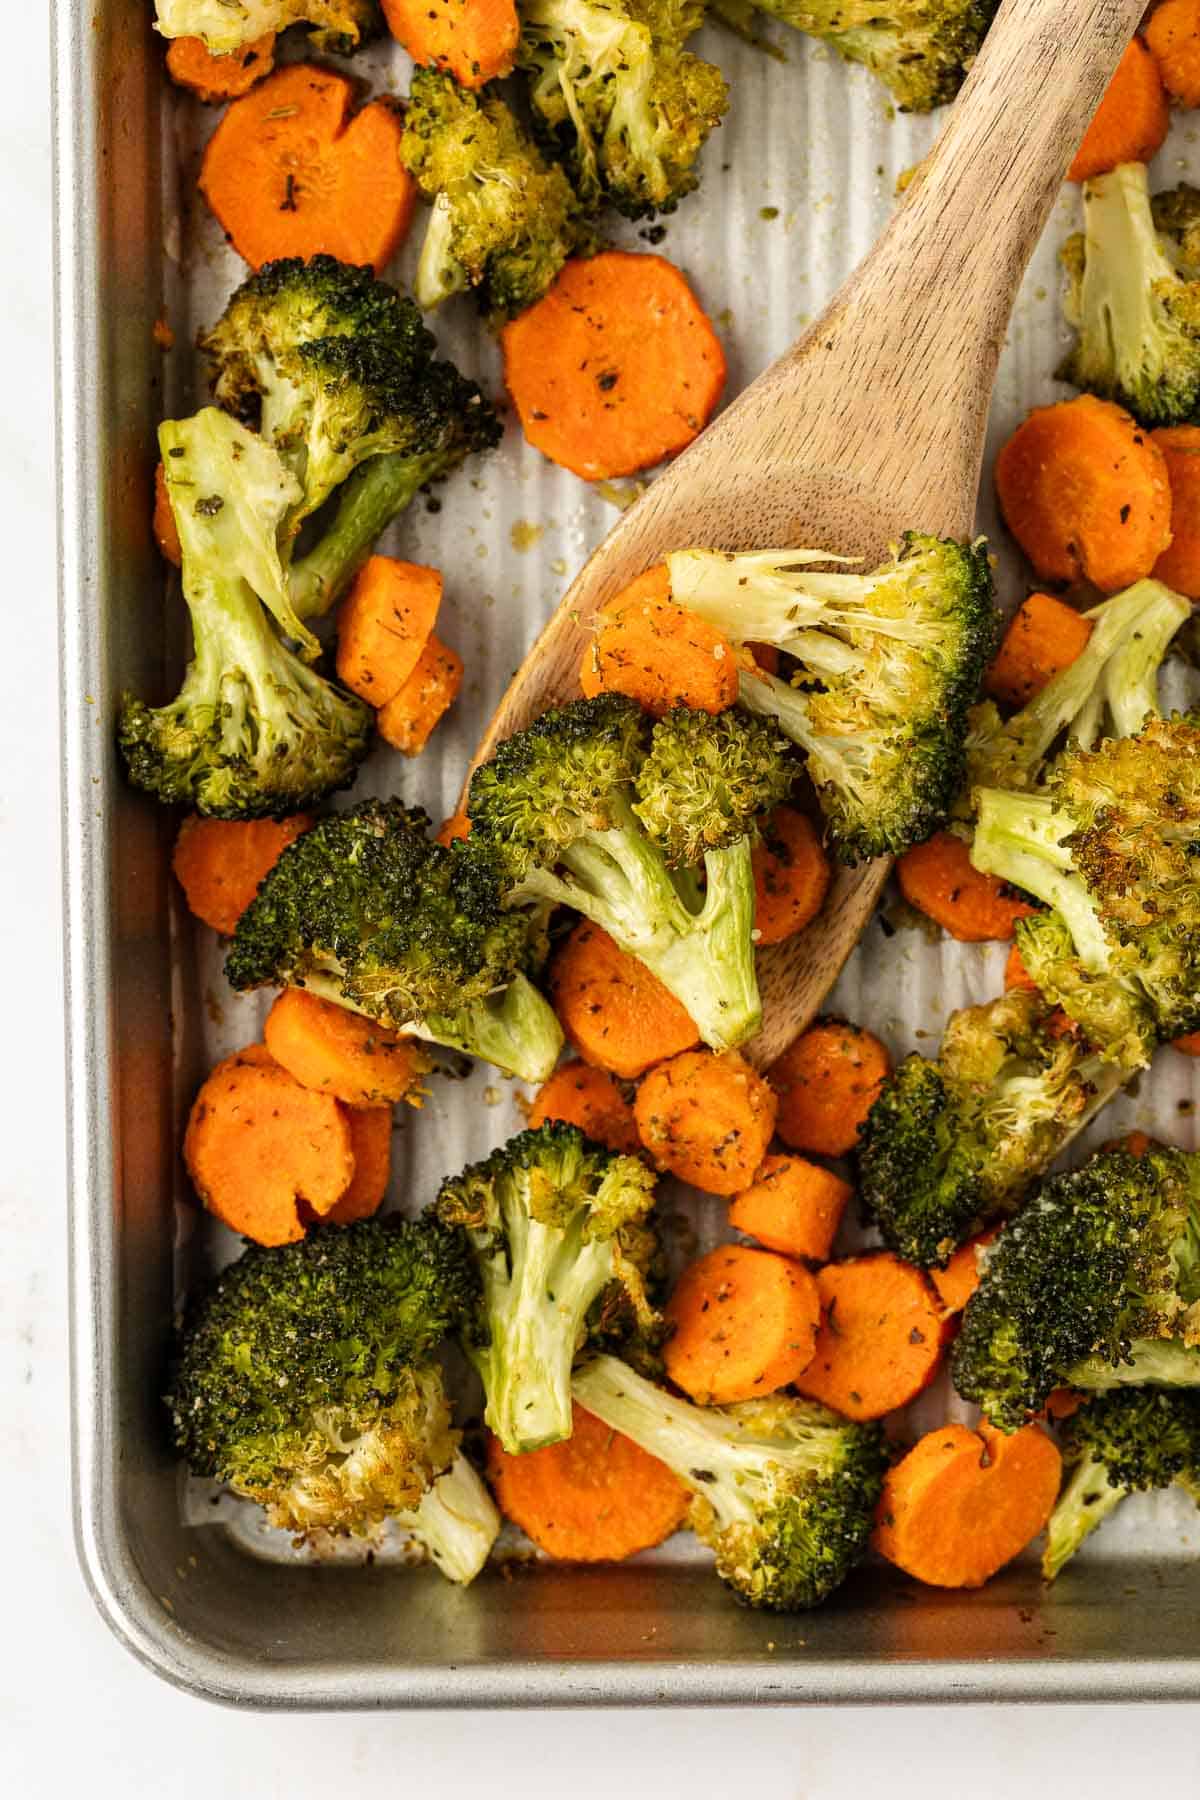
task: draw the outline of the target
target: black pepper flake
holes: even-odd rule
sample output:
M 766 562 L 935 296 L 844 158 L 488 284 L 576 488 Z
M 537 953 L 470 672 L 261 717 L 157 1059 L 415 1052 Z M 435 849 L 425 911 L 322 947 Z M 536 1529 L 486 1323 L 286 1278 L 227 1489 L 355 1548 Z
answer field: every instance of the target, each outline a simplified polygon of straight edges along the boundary
M 217 494 L 196 500 L 194 507 L 194 512 L 198 517 L 207 518 L 212 518 L 217 516 L 225 504 L 223 498 Z
M 1127 522 L 1130 516 L 1131 508 L 1130 504 L 1124 504 L 1120 509 L 1120 522 L 1123 524 Z
M 286 178 L 286 187 L 285 196 L 279 210 L 283 212 L 298 212 L 298 196 L 295 178 L 293 174 L 289 173 Z
M 609 392 L 616 386 L 620 375 L 615 371 L 605 371 L 596 377 L 597 385 L 602 392 Z

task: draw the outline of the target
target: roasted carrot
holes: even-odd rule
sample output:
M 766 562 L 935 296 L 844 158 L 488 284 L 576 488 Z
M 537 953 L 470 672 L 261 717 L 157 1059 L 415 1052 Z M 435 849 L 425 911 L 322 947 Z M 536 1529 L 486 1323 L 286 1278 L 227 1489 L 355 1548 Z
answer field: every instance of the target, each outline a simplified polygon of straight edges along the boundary
M 996 700 L 1016 710 L 1026 705 L 1052 678 L 1075 661 L 1089 640 L 1092 628 L 1090 621 L 1069 605 L 1053 596 L 1034 592 L 1022 603 L 1010 622 L 998 652 L 985 677 L 984 688 Z
M 528 441 L 551 460 L 590 480 L 633 474 L 681 451 L 700 432 L 719 400 L 726 374 L 724 352 L 711 324 L 683 275 L 665 259 L 651 254 L 605 251 L 591 258 L 569 260 L 544 297 L 502 330 L 506 382 Z
M 463 676 L 462 658 L 432 633 L 423 648 L 412 673 L 400 689 L 376 714 L 376 729 L 385 742 L 410 757 L 420 754 L 437 725 L 458 696 Z
M 558 1068 L 538 1091 L 528 1115 L 531 1129 L 553 1119 L 575 1125 L 590 1138 L 615 1152 L 635 1154 L 641 1150 L 632 1105 L 611 1073 L 579 1061 L 571 1061 Z
M 393 1114 L 391 1106 L 347 1106 L 342 1109 L 348 1125 L 354 1161 L 354 1171 L 351 1181 L 325 1219 L 330 1224 L 347 1225 L 359 1219 L 372 1216 L 383 1202 L 390 1179 Z
M 1200 0 L 1162 0 L 1143 27 L 1142 35 L 1157 65 L 1159 76 L 1170 97 L 1186 108 L 1200 107 Z
M 854 1189 L 826 1168 L 797 1155 L 767 1155 L 752 1184 L 734 1197 L 729 1208 L 729 1224 L 768 1249 L 820 1263 L 828 1257 L 843 1214 Z
M 689 1503 L 689 1493 L 666 1466 L 576 1404 L 573 1408 L 573 1430 L 569 1439 L 522 1454 L 508 1454 L 495 1437 L 488 1436 L 487 1472 L 500 1510 L 546 1553 L 560 1560 L 582 1562 L 617 1561 L 662 1542 L 682 1525 Z
M 1169 128 L 1169 109 L 1158 62 L 1139 37 L 1135 37 L 1126 49 L 1067 173 L 1069 181 L 1083 182 L 1127 162 L 1148 162 L 1163 145 Z
M 755 928 L 758 944 L 776 944 L 802 931 L 821 910 L 831 879 L 830 865 L 812 821 L 807 816 L 787 806 L 779 806 L 763 822 L 761 838 L 752 855 L 756 894 Z
M 1074 1415 L 1085 1402 L 1085 1396 L 1067 1387 L 1053 1389 L 1048 1397 L 1043 1412 L 1050 1421 L 1061 1421 Z
M 1179 1037 L 1172 1041 L 1172 1047 L 1177 1051 L 1185 1055 L 1195 1057 L 1200 1056 L 1200 1032 L 1193 1032 Z
M 231 1056 L 213 1070 L 201 1087 L 192 1106 L 184 1142 L 184 1159 L 202 1205 L 232 1229 L 263 1245 L 277 1245 L 302 1239 L 311 1215 L 327 1216 L 350 1185 L 355 1168 L 349 1121 L 334 1097 L 306 1088 L 256 1047 L 256 1054 Z
M 660 1167 L 703 1191 L 728 1196 L 744 1190 L 760 1167 L 774 1131 L 777 1099 L 769 1084 L 735 1051 L 719 1055 L 707 1049 L 689 1050 L 657 1064 L 642 1080 L 635 1101 L 635 1117 L 641 1141 Z
M 947 1314 L 956 1314 L 961 1312 L 979 1284 L 980 1274 L 980 1256 L 995 1240 L 1001 1229 L 997 1226 L 971 1239 L 956 1250 L 944 1268 L 930 1270 L 930 1279 Z
M 873 1541 L 878 1552 L 905 1572 L 930 1585 L 951 1588 L 978 1588 L 1022 1551 L 1044 1528 L 1059 1493 L 1062 1457 L 1042 1428 L 1033 1424 L 1007 1437 L 981 1422 L 977 1432 L 955 1423 L 926 1434 L 886 1476 Z
M 228 108 L 206 148 L 199 188 L 236 250 L 255 268 L 272 259 L 327 254 L 354 265 L 371 264 L 378 272 L 390 260 L 409 228 L 416 200 L 416 185 L 399 158 L 402 128 L 399 110 L 388 101 L 375 101 L 350 117 L 354 85 L 342 75 L 312 65 L 294 64 L 279 70 Z
M 435 569 L 376 554 L 361 568 L 339 608 L 336 668 L 340 681 L 374 707 L 381 707 L 396 695 L 412 675 L 435 626 L 443 592 L 442 575 Z
M 464 840 L 470 836 L 471 822 L 465 811 L 457 811 L 442 822 L 435 835 L 436 840 L 445 847 L 457 840 Z
M 973 868 L 968 845 L 952 832 L 942 831 L 906 852 L 897 861 L 896 874 L 904 899 L 961 942 L 1007 941 L 1012 939 L 1016 922 L 1037 910 L 996 877 Z
M 585 920 L 572 930 L 552 959 L 548 975 L 548 991 L 566 1037 L 584 1061 L 626 1079 L 634 1079 L 657 1062 L 690 1048 L 700 1040 L 698 1030 L 682 1005 L 645 966 L 621 950 L 605 931 Z
M 267 1046 L 278 1062 L 304 1086 L 326 1093 L 350 1106 L 376 1107 L 408 1100 L 420 1105 L 420 1081 L 432 1064 L 419 1043 L 301 989 L 289 988 L 279 995 L 268 1015 L 264 1033 Z
M 1003 978 L 1005 990 L 1019 989 L 1037 992 L 1037 986 L 1025 966 L 1018 947 L 1014 944 L 1010 950 L 1006 960 Z
M 155 468 L 155 489 L 152 528 L 154 537 L 160 552 L 167 561 L 178 569 L 182 564 L 182 548 L 167 486 L 164 466 L 160 460 Z
M 192 915 L 224 935 L 232 934 L 244 910 L 254 898 L 259 886 L 287 846 L 309 828 L 313 821 L 308 814 L 295 814 L 281 820 L 227 821 L 190 815 L 180 825 L 171 862 Z
M 633 581 L 599 612 L 595 637 L 584 652 L 580 668 L 580 684 L 585 697 L 609 690 L 627 695 L 658 718 L 678 705 L 717 714 L 735 703 L 738 695 L 738 671 L 734 647 L 718 629 L 671 601 L 668 570 L 660 563 Z
M 942 1306 L 922 1272 L 886 1251 L 825 1265 L 816 1276 L 823 1318 L 813 1357 L 796 1384 L 802 1392 L 854 1420 L 873 1420 L 909 1403 L 930 1383 L 938 1369 L 947 1339 L 947 1321 Z
M 859 1131 L 892 1067 L 886 1047 L 872 1034 L 848 1022 L 830 1019 L 819 1021 L 800 1035 L 771 1067 L 767 1076 L 778 1098 L 778 1132 L 790 1148 L 828 1156 L 841 1156 L 855 1147 Z
M 464 87 L 476 88 L 512 72 L 520 31 L 514 0 L 381 0 L 389 29 L 416 63 L 434 66 L 449 73 Z
M 1130 1155 L 1138 1157 L 1145 1155 L 1150 1149 L 1162 1147 L 1160 1141 L 1153 1138 L 1143 1131 L 1135 1129 L 1121 1137 L 1106 1142 L 1102 1148 L 1106 1151 L 1122 1150 Z
M 696 1260 L 684 1270 L 663 1313 L 672 1330 L 662 1353 L 669 1378 L 695 1401 L 704 1404 L 726 1404 L 768 1395 L 796 1381 L 810 1364 L 818 1337 L 820 1305 L 816 1280 L 802 1264 L 772 1252 L 736 1245 L 723 1245 Z
M 1033 410 L 1002 447 L 995 463 L 995 481 L 1001 509 L 1008 527 L 1042 579 L 1066 584 L 1084 577 L 1105 593 L 1114 593 L 1149 575 L 1171 542 L 1171 498 L 1165 456 L 1152 438 L 1122 409 L 1089 393 L 1071 400 Z
M 233 52 L 220 55 L 212 54 L 201 37 L 177 37 L 169 43 L 166 59 L 167 72 L 175 83 L 191 91 L 204 103 L 219 103 L 241 97 L 272 72 L 274 62 L 275 32 L 269 31 Z
M 1153 567 L 1153 576 L 1175 591 L 1193 599 L 1200 599 L 1200 428 L 1191 424 L 1158 429 L 1150 435 L 1164 457 L 1171 498 L 1172 541 Z

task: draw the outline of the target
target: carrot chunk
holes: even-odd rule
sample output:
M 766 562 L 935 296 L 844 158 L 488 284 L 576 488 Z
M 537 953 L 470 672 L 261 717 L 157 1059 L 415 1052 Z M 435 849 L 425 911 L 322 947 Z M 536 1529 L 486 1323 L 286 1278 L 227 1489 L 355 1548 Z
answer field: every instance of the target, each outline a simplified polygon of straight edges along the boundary
M 777 1154 L 766 1157 L 753 1184 L 734 1197 L 729 1208 L 729 1224 L 772 1251 L 817 1262 L 827 1259 L 852 1190 L 849 1184 L 822 1166 L 798 1156 Z
M 1107 172 L 1124 162 L 1149 162 L 1165 141 L 1169 127 L 1169 110 L 1159 64 L 1140 38 L 1135 37 L 1126 49 L 1068 171 L 1068 180 L 1078 183 Z
M 778 1131 L 791 1149 L 838 1157 L 855 1148 L 859 1131 L 892 1067 L 887 1050 L 877 1038 L 856 1025 L 836 1020 L 822 1020 L 800 1035 L 768 1071 L 768 1079 L 778 1098 Z
M 435 835 L 436 841 L 446 847 L 455 841 L 468 839 L 472 825 L 466 811 L 457 811 L 442 822 Z
M 1037 986 L 1025 966 L 1018 947 L 1013 943 L 1006 960 L 1003 979 L 1005 990 L 1020 989 L 1037 992 Z
M 1143 27 L 1142 35 L 1157 65 L 1160 78 L 1170 97 L 1187 108 L 1200 107 L 1200 0 L 1162 0 Z
M 1178 1037 L 1172 1041 L 1172 1048 L 1184 1055 L 1195 1057 L 1200 1056 L 1200 1032 L 1194 1032 Z
M 334 1207 L 325 1215 L 326 1223 L 347 1225 L 377 1212 L 386 1194 L 390 1178 L 393 1119 L 391 1106 L 349 1106 L 342 1109 L 348 1125 L 354 1161 L 354 1174 Z
M 230 105 L 209 142 L 201 165 L 200 190 L 234 247 L 254 269 L 277 258 L 327 254 L 354 265 L 370 264 L 378 273 L 391 258 L 407 232 L 416 202 L 416 185 L 399 157 L 402 129 L 399 111 L 389 101 L 375 101 L 350 117 L 355 88 L 346 77 L 313 65 L 296 64 L 283 68 Z
M 500 1510 L 546 1553 L 560 1560 L 582 1562 L 617 1561 L 658 1544 L 682 1526 L 689 1504 L 689 1494 L 669 1468 L 576 1404 L 573 1408 L 573 1428 L 570 1438 L 523 1454 L 508 1454 L 495 1437 L 488 1436 L 487 1471 Z
M 1172 541 L 1153 567 L 1153 576 L 1175 591 L 1192 599 L 1200 599 L 1200 428 L 1191 424 L 1157 429 L 1150 435 L 1164 457 L 1171 498 Z
M 1065 602 L 1043 593 L 1033 593 L 1024 601 L 1011 620 L 997 654 L 986 675 L 984 685 L 987 692 L 1000 703 L 1017 710 L 1023 707 L 1055 676 L 1074 662 L 1086 645 L 1092 632 L 1092 623 Z
M 886 1251 L 825 1265 L 816 1275 L 823 1320 L 812 1359 L 796 1383 L 802 1392 L 854 1420 L 874 1420 L 909 1403 L 928 1385 L 938 1370 L 947 1338 L 946 1316 L 924 1273 Z
M 716 714 L 733 705 L 739 695 L 736 650 L 720 631 L 670 599 L 669 572 L 661 563 L 637 578 L 599 612 L 596 636 L 584 653 L 580 669 L 580 687 L 587 698 L 606 690 L 627 695 L 658 718 L 679 705 Z
M 299 989 L 285 989 L 273 1004 L 265 1025 L 265 1043 L 279 1064 L 304 1086 L 329 1094 L 351 1107 L 389 1106 L 413 1096 L 431 1063 L 420 1044 L 340 1006 Z
M 357 575 L 339 609 L 336 669 L 341 682 L 373 706 L 381 707 L 397 695 L 412 676 L 436 623 L 443 592 L 442 576 L 436 569 L 376 554 L 370 558 Z
M 700 1040 L 698 1030 L 682 1005 L 644 965 L 626 953 L 599 927 L 584 920 L 572 930 L 551 960 L 547 984 L 550 998 L 568 1041 L 584 1061 L 626 1079 L 636 1079 L 655 1063 L 690 1048 Z
M 673 1330 L 662 1352 L 669 1377 L 692 1399 L 703 1404 L 726 1404 L 764 1396 L 796 1381 L 811 1362 L 818 1337 L 820 1306 L 816 1281 L 803 1265 L 771 1252 L 727 1244 L 711 1251 L 685 1268 L 663 1313 Z
M 228 821 L 189 815 L 180 825 L 171 862 L 192 915 L 222 934 L 231 936 L 246 906 L 254 899 L 259 886 L 287 846 L 310 827 L 313 821 L 308 814 L 295 814 L 281 820 Z
M 159 460 L 155 470 L 155 489 L 152 528 L 154 537 L 160 552 L 167 561 L 178 569 L 182 563 L 182 548 L 167 485 L 164 465 Z
M 943 831 L 901 855 L 896 864 L 897 879 L 906 900 L 961 942 L 1011 941 L 1017 920 L 1037 910 L 997 877 L 973 868 L 968 845 L 952 832 Z
M 573 1124 L 595 1141 L 618 1153 L 637 1154 L 641 1149 L 632 1107 L 612 1073 L 573 1060 L 557 1069 L 538 1091 L 529 1114 L 529 1125 L 531 1129 L 552 1120 Z
M 463 663 L 458 654 L 434 635 L 430 635 L 410 676 L 398 692 L 376 714 L 376 726 L 380 736 L 394 748 L 411 757 L 420 754 L 437 725 L 456 699 L 462 683 Z
M 761 1165 L 774 1130 L 777 1100 L 769 1084 L 736 1052 L 717 1053 L 696 1048 L 659 1063 L 642 1080 L 635 1102 L 635 1117 L 641 1141 L 661 1168 L 706 1192 L 729 1196 L 745 1189 Z
M 355 1171 L 349 1121 L 335 1099 L 302 1086 L 266 1054 L 234 1055 L 217 1066 L 203 1083 L 192 1106 L 184 1141 L 184 1158 L 197 1195 L 205 1207 L 230 1228 L 265 1246 L 294 1242 L 304 1237 L 309 1214 L 328 1215 L 349 1186 Z
M 176 84 L 189 90 L 206 104 L 220 103 L 240 97 L 271 73 L 274 63 L 275 32 L 269 31 L 233 52 L 219 55 L 210 52 L 202 37 L 182 37 L 173 39 L 168 46 L 166 64 L 169 75 Z
M 878 1552 L 907 1573 L 929 1585 L 950 1588 L 978 1588 L 1018 1554 L 1044 1529 L 1056 1501 L 1061 1479 L 1061 1454 L 1036 1424 L 1006 1437 L 982 1422 L 977 1432 L 955 1423 L 926 1434 L 886 1476 L 873 1541 Z
M 822 909 L 831 878 L 830 865 L 813 822 L 805 815 L 787 806 L 778 806 L 763 822 L 760 842 L 755 846 L 752 857 L 756 893 L 755 928 L 759 945 L 779 943 L 803 930 Z
M 929 1270 L 929 1277 L 947 1314 L 956 1314 L 962 1312 L 978 1285 L 980 1278 L 980 1255 L 998 1236 L 1001 1228 L 997 1226 L 960 1245 L 944 1268 Z
M 381 0 L 389 30 L 417 64 L 434 66 L 452 75 L 460 85 L 474 89 L 511 73 L 519 40 L 520 28 L 514 0 Z
M 1035 409 L 1001 448 L 995 464 L 995 480 L 1001 510 L 1009 529 L 1042 579 L 1066 584 L 1084 577 L 1105 593 L 1114 593 L 1149 575 L 1171 542 L 1171 498 L 1166 461 L 1157 443 L 1122 409 L 1089 393 L 1068 401 Z
M 502 329 L 505 378 L 527 440 L 552 461 L 589 480 L 631 475 L 681 451 L 700 432 L 719 400 L 726 374 L 724 352 L 711 324 L 683 275 L 663 257 L 607 250 L 591 258 L 569 260 L 542 299 Z

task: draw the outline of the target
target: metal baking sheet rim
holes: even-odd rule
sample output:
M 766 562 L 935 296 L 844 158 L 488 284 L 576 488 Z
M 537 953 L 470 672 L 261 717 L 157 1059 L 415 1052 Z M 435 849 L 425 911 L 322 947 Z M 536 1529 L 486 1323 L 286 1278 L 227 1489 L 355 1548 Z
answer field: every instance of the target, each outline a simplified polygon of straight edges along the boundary
M 147 0 L 102 0 L 94 7 L 58 0 L 53 8 L 55 145 L 56 409 L 58 438 L 64 953 L 68 1043 L 69 1251 L 73 1409 L 72 1468 L 77 1549 L 85 1581 L 111 1630 L 148 1668 L 185 1691 L 216 1701 L 261 1708 L 326 1708 L 877 1703 L 1200 1699 L 1200 1652 L 1171 1656 L 917 1656 L 797 1659 L 739 1654 L 727 1659 L 587 1656 L 560 1660 L 515 1655 L 426 1665 L 331 1666 L 305 1660 L 277 1663 L 234 1653 L 197 1634 L 146 1581 L 117 1498 L 122 1452 L 115 1368 L 122 1296 L 118 1250 L 118 1150 L 115 1128 L 112 872 L 114 771 L 108 733 L 97 729 L 96 705 L 110 620 L 104 584 L 104 504 L 95 454 L 110 428 L 106 347 L 101 325 L 105 161 L 99 126 L 98 77 L 101 35 L 122 8 L 126 24 Z M 1091 1640 L 1113 1642 L 1120 1620 L 1094 1621 Z

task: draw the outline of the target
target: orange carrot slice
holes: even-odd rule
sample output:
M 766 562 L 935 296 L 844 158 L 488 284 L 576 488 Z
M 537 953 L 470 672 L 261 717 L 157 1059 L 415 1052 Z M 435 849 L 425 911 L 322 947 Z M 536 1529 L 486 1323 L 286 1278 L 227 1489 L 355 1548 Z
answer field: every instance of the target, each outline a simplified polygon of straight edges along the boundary
M 995 700 L 1016 710 L 1023 707 L 1055 676 L 1075 661 L 1086 645 L 1092 632 L 1092 623 L 1064 602 L 1044 593 L 1033 593 L 1025 600 L 1011 620 L 999 650 L 985 678 L 984 687 Z
M 830 865 L 814 825 L 807 816 L 787 806 L 777 807 L 763 822 L 761 840 L 755 847 L 752 858 L 756 892 L 755 929 L 759 945 L 779 943 L 803 930 L 822 909 L 831 878 Z
M 817 1262 L 827 1259 L 853 1188 L 830 1171 L 797 1155 L 770 1155 L 765 1159 L 753 1184 L 734 1197 L 729 1208 L 729 1224 L 772 1251 Z
M 790 1148 L 828 1156 L 841 1156 L 855 1147 L 859 1131 L 892 1067 L 887 1050 L 877 1038 L 856 1025 L 836 1020 L 822 1020 L 800 1035 L 771 1068 L 767 1076 L 779 1100 L 778 1131 Z
M 736 1052 L 717 1053 L 696 1048 L 659 1063 L 642 1080 L 635 1102 L 635 1117 L 640 1139 L 659 1167 L 706 1192 L 729 1196 L 745 1189 L 762 1163 L 774 1131 L 777 1097 L 764 1079 Z
M 621 950 L 608 934 L 586 920 L 572 930 L 551 961 L 547 982 L 550 998 L 568 1040 L 584 1061 L 626 1079 L 636 1079 L 655 1063 L 696 1045 L 700 1035 L 683 1006 L 644 965 Z
M 954 833 L 943 831 L 901 855 L 896 866 L 897 879 L 906 900 L 961 942 L 1011 941 L 1017 920 L 1037 911 L 999 878 L 973 868 L 968 845 Z
M 531 1129 L 552 1120 L 573 1124 L 593 1140 L 618 1153 L 637 1154 L 641 1149 L 632 1107 L 612 1073 L 573 1060 L 558 1068 L 537 1092 L 527 1121 Z
M 421 753 L 433 731 L 458 696 L 463 676 L 462 658 L 432 633 L 423 648 L 412 673 L 398 692 L 376 714 L 376 727 L 383 740 L 405 755 L 412 757 Z
M 938 1369 L 947 1339 L 946 1318 L 940 1303 L 922 1272 L 886 1251 L 825 1265 L 816 1276 L 822 1308 L 822 1325 L 811 1361 L 796 1383 L 802 1392 L 854 1420 L 874 1420 L 907 1404 L 929 1385 Z
M 349 1184 L 335 1205 L 325 1216 L 326 1223 L 346 1225 L 375 1214 L 385 1198 L 390 1179 L 393 1115 L 391 1106 L 343 1107 L 349 1130 L 354 1162 L 354 1173 Z
M 240 97 L 271 73 L 274 63 L 275 32 L 269 31 L 233 52 L 220 55 L 212 54 L 201 37 L 177 37 L 169 43 L 166 59 L 168 74 L 176 84 L 189 90 L 205 104 L 220 103 Z
M 511 73 L 521 32 L 514 0 L 381 0 L 388 27 L 416 63 L 434 66 L 451 74 L 460 85 L 474 89 Z
M 420 1104 L 419 1083 L 432 1064 L 420 1044 L 344 1008 L 299 989 L 288 988 L 275 1000 L 264 1027 L 267 1046 L 280 1065 L 305 1086 L 329 1094 L 351 1107 L 386 1107 L 409 1098 Z
M 311 826 L 312 820 L 308 814 L 295 814 L 280 820 L 227 821 L 188 815 L 180 825 L 171 862 L 192 915 L 222 934 L 231 935 L 247 905 L 254 899 L 259 886 L 288 845 Z
M 737 660 L 733 645 L 715 627 L 671 601 L 668 570 L 661 563 L 637 578 L 599 612 L 596 637 L 584 652 L 580 670 L 580 687 L 587 698 L 604 691 L 624 693 L 658 718 L 678 705 L 717 714 L 735 703 L 738 695 Z
M 673 1330 L 662 1352 L 669 1377 L 692 1399 L 703 1404 L 726 1404 L 768 1395 L 798 1380 L 813 1359 L 821 1315 L 816 1281 L 803 1265 L 773 1252 L 726 1244 L 711 1251 L 685 1268 L 663 1313 Z
M 357 575 L 338 611 L 337 675 L 343 684 L 377 708 L 392 699 L 412 676 L 436 622 L 443 591 L 442 575 L 436 569 L 378 555 L 371 557 Z

